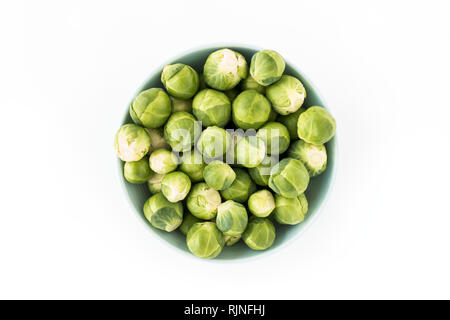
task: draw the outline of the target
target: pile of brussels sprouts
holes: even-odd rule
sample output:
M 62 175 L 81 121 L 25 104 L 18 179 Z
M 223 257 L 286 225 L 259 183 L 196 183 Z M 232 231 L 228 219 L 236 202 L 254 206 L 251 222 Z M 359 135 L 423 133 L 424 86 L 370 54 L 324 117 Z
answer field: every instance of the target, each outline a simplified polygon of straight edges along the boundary
M 165 66 L 162 71 L 161 81 L 165 89 L 153 88 L 140 92 L 131 103 L 129 111 L 134 123 L 122 125 L 115 137 L 115 148 L 120 159 L 124 161 L 124 177 L 129 183 L 138 184 L 147 183 L 152 194 L 143 207 L 144 215 L 155 228 L 170 232 L 177 229 L 186 236 L 187 247 L 196 257 L 213 258 L 219 255 L 225 246 L 231 246 L 241 240 L 253 250 L 265 250 L 272 246 L 277 235 L 274 221 L 279 224 L 296 225 L 303 221 L 308 210 L 308 202 L 304 193 L 311 179 L 325 171 L 327 163 L 326 143 L 335 135 L 336 122 L 327 110 L 319 106 L 303 107 L 307 92 L 298 78 L 283 74 L 286 65 L 280 54 L 269 49 L 254 53 L 249 66 L 243 55 L 230 49 L 222 49 L 209 54 L 201 74 L 188 65 L 177 63 Z

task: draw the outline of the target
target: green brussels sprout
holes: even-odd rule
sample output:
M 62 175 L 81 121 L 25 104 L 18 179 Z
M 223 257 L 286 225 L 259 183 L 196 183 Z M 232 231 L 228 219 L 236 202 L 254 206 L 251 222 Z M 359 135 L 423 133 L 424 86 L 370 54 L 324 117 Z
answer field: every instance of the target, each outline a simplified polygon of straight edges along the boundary
M 227 246 L 232 246 L 238 242 L 241 238 L 241 235 L 237 236 L 230 236 L 224 235 L 224 239 L 226 247 Z
M 264 50 L 258 52 L 254 54 L 251 60 L 250 69 L 250 74 L 259 85 L 266 86 L 270 85 L 280 79 L 284 71 L 285 67 L 285 62 L 280 54 L 272 50 Z
M 222 49 L 214 52 L 209 55 L 204 66 L 204 75 L 206 84 L 212 88 L 223 91 L 232 89 L 241 81 L 239 80 L 246 78 L 248 73 L 248 67 L 244 56 L 239 53 L 229 49 Z
M 176 171 L 177 172 L 172 172 L 164 175 L 161 184 L 161 190 L 163 194 L 169 202 L 175 203 L 185 199 L 189 192 L 191 187 L 191 182 L 189 178 L 186 174 L 182 172 Z
M 305 195 L 302 194 L 297 197 L 293 198 L 286 198 L 280 195 L 276 195 L 274 217 L 277 222 L 281 224 L 296 225 L 303 221 L 308 210 L 308 203 Z
M 149 164 L 151 169 L 155 172 L 159 174 L 165 174 L 175 170 L 177 168 L 179 161 L 176 155 L 172 152 L 166 149 L 159 149 L 152 152 L 149 158 Z
M 262 162 L 261 163 L 261 164 L 256 167 L 248 169 L 250 175 L 254 182 L 258 185 L 263 186 L 267 186 L 269 181 L 271 169 L 277 162 L 278 164 L 278 158 L 277 158 L 273 156 L 266 156 Z
M 238 142 L 243 138 L 244 138 L 244 131 L 240 129 L 236 130 L 234 130 L 230 131 L 231 141 L 230 146 L 225 156 L 226 161 L 225 162 L 230 164 L 235 165 L 237 164 L 236 147 Z
M 152 172 L 151 172 L 148 159 L 145 157 L 140 160 L 131 162 L 126 162 L 124 165 L 124 176 L 126 180 L 130 183 L 135 184 L 141 184 L 147 182 L 150 177 Z
M 222 92 L 211 89 L 206 89 L 199 92 L 195 97 L 193 101 L 193 112 L 195 116 L 198 120 L 202 122 L 202 125 L 206 127 L 211 126 L 216 126 L 223 127 L 229 122 L 231 115 L 231 104 L 229 98 Z
M 218 229 L 215 223 L 211 222 L 204 222 L 202 223 L 197 223 L 192 226 L 189 231 L 186 239 L 189 250 L 197 257 L 207 259 L 211 259 L 217 257 L 221 252 L 223 248 L 225 243 L 223 235 Z
M 271 169 L 271 173 L 268 186 L 276 193 L 287 198 L 292 198 L 296 197 L 305 191 L 309 183 L 310 176 L 307 170 L 301 161 L 291 158 L 286 158 L 282 160 Z
M 275 208 L 275 200 L 271 192 L 265 189 L 264 189 L 257 192 L 253 193 L 250 197 L 248 201 L 248 207 L 251 213 L 257 217 L 261 217 L 263 218 L 269 216 Z
M 240 93 L 235 99 L 232 104 L 232 116 L 234 124 L 238 127 L 246 130 L 249 129 L 257 129 L 267 122 L 269 118 L 271 111 L 271 107 L 269 102 L 263 95 L 259 93 L 255 90 L 247 90 Z
M 174 97 L 179 99 L 183 99 L 187 100 L 194 96 L 198 89 L 199 85 L 199 77 L 197 72 L 191 67 L 180 63 L 170 65 L 166 65 L 163 69 L 161 76 L 161 81 L 170 95 Z
M 192 113 L 192 103 L 193 103 L 192 99 L 186 100 L 178 99 L 171 96 L 170 97 L 170 98 L 172 102 L 172 111 L 173 113 L 178 112 L 185 112 Z
M 216 217 L 218 207 L 221 202 L 221 200 L 219 192 L 210 187 L 205 183 L 199 183 L 194 185 L 192 189 L 187 198 L 186 204 L 189 211 L 196 217 L 204 220 L 208 220 L 212 219 Z
M 245 230 L 247 226 L 248 220 L 248 215 L 245 207 L 241 204 L 232 200 L 229 200 L 219 205 L 216 219 L 216 223 L 219 230 L 221 230 L 224 235 L 229 236 L 238 236 L 242 234 Z
M 149 198 L 145 203 L 143 208 L 144 214 L 146 218 L 154 227 L 165 231 L 170 232 L 176 229 L 181 225 L 183 217 L 183 207 L 181 203 L 172 203 L 167 200 L 162 193 L 157 193 Z
M 202 156 L 198 151 L 192 150 L 184 153 L 181 158 L 181 163 L 179 169 L 188 175 L 192 182 L 198 182 L 203 180 L 203 171 L 206 165 L 203 160 Z
M 179 229 L 182 234 L 186 236 L 190 229 L 193 225 L 202 221 L 203 220 L 201 220 L 189 213 L 185 213 L 182 223 L 178 229 Z
M 275 111 L 282 115 L 290 114 L 298 110 L 302 105 L 306 97 L 306 91 L 303 85 L 297 78 L 287 75 L 283 75 L 279 81 L 269 86 L 266 91 L 267 98 L 270 100 Z
M 273 224 L 269 219 L 265 218 L 251 218 L 246 229 L 242 236 L 243 241 L 252 249 L 255 250 L 263 250 L 267 249 L 272 246 L 275 240 L 276 234 L 275 228 Z
M 299 139 L 298 135 L 298 131 L 297 127 L 298 119 L 301 113 L 303 113 L 306 109 L 302 107 L 301 108 L 296 111 L 296 112 L 286 115 L 277 117 L 277 121 L 283 124 L 288 129 L 291 140 L 295 140 Z
M 223 93 L 228 97 L 228 98 L 231 102 L 237 97 L 240 92 L 241 91 L 239 91 L 235 88 L 228 90 Z M 231 112 L 231 109 L 230 110 Z
M 266 155 L 266 147 L 264 142 L 261 138 L 254 136 L 246 136 L 237 143 L 236 150 L 237 163 L 242 165 L 248 168 L 252 168 L 256 167 L 262 162 Z
M 156 88 L 151 88 L 140 93 L 135 97 L 130 106 L 129 112 L 131 117 L 136 124 L 149 128 L 159 128 L 166 122 L 172 110 L 171 101 L 169 97 L 162 89 Z
M 151 193 L 152 194 L 160 193 L 161 191 L 161 185 L 164 174 L 160 174 L 153 172 L 152 173 L 148 181 L 148 186 L 149 190 Z
M 309 108 L 299 116 L 298 123 L 298 136 L 302 139 L 309 143 L 315 144 L 317 145 L 324 144 L 333 138 L 336 128 L 336 124 L 335 120 L 329 112 L 324 108 L 318 106 L 314 106 Z
M 232 184 L 227 188 L 220 191 L 221 196 L 226 200 L 233 200 L 237 202 L 244 203 L 252 193 L 256 191 L 256 186 L 246 171 L 242 169 L 237 168 L 233 170 L 235 171 L 236 177 Z
M 191 150 L 198 136 L 201 132 L 201 126 L 192 114 L 185 112 L 176 112 L 171 115 L 164 128 L 164 137 L 171 147 L 173 151 L 178 152 Z
M 260 128 L 257 133 L 257 137 L 261 138 L 264 142 L 266 146 L 268 154 L 273 154 L 275 155 L 283 153 L 288 149 L 290 142 L 290 137 L 289 133 L 287 129 L 283 124 L 276 122 L 269 122 Z
M 324 145 L 316 145 L 308 143 L 302 140 L 299 140 L 292 143 L 288 151 L 288 156 L 300 160 L 304 164 L 309 173 L 311 177 L 317 176 L 326 170 L 327 162 L 327 153 L 326 149 Z
M 149 152 L 162 148 L 169 149 L 170 147 L 164 139 L 163 134 L 164 136 L 163 130 L 160 128 L 156 129 L 146 129 L 147 132 L 150 138 L 151 144 L 150 143 L 151 146 Z
M 231 186 L 236 177 L 236 175 L 232 168 L 227 164 L 217 160 L 216 160 L 209 163 L 205 168 L 203 174 L 204 179 L 207 184 L 212 188 L 216 190 L 222 190 L 227 188 Z
M 205 129 L 201 134 L 199 139 L 197 143 L 197 147 L 200 152 L 206 157 L 211 158 L 215 158 L 223 156 L 226 152 L 230 146 L 231 142 L 231 137 L 229 133 L 224 129 L 216 126 L 212 126 Z
M 265 94 L 266 90 L 266 87 L 259 84 L 255 80 L 251 75 L 247 75 L 249 76 L 245 79 L 241 81 L 240 86 L 242 90 L 243 91 L 248 90 L 252 90 L 252 89 L 257 91 L 261 94 Z
M 114 143 L 117 154 L 120 159 L 124 161 L 137 161 L 143 158 L 148 152 L 150 148 L 151 144 L 150 138 L 147 132 L 141 127 L 137 125 L 133 124 L 126 124 L 119 129 L 116 133 Z

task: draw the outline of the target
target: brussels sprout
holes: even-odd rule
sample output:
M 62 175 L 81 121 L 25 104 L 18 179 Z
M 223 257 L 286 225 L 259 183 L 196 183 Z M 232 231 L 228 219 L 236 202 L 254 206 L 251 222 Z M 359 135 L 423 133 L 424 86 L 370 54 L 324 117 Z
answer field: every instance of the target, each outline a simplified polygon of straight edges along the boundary
M 232 184 L 236 177 L 236 175 L 232 168 L 227 164 L 217 160 L 216 160 L 209 163 L 205 168 L 203 174 L 204 179 L 207 184 L 212 188 L 216 190 L 222 190 L 228 188 Z
M 276 122 L 269 122 L 262 127 L 258 130 L 257 137 L 261 138 L 264 142 L 266 146 L 268 154 L 279 154 L 283 153 L 288 149 L 290 142 L 290 136 L 288 131 L 286 127 L 280 123 Z
M 170 98 L 172 102 L 172 111 L 173 113 L 178 112 L 185 112 L 192 113 L 192 103 L 193 103 L 192 99 L 186 100 L 179 99 L 172 97 L 170 97 Z
M 229 122 L 231 115 L 231 104 L 229 98 L 222 92 L 211 89 L 206 89 L 199 92 L 195 97 L 193 101 L 193 112 L 196 118 L 201 121 L 203 126 L 216 126 L 223 127 Z
M 286 158 L 282 160 L 271 169 L 271 173 L 268 186 L 276 193 L 287 198 L 292 198 L 296 197 L 305 191 L 309 183 L 309 173 L 301 161 L 291 158 Z
M 146 129 L 147 132 L 150 138 L 151 143 L 151 147 L 149 151 L 150 152 L 162 148 L 169 149 L 170 147 L 164 139 L 163 134 L 164 134 L 162 128 L 157 128 L 159 129 Z
M 326 149 L 324 145 L 316 145 L 308 143 L 302 140 L 299 140 L 292 143 L 288 151 L 289 157 L 297 159 L 301 161 L 305 166 L 309 173 L 311 177 L 317 176 L 326 170 L 327 162 L 327 154 Z
M 267 186 L 270 176 L 270 172 L 273 166 L 277 163 L 278 163 L 278 158 L 277 158 L 273 156 L 266 156 L 262 162 L 261 163 L 261 164 L 254 168 L 249 168 L 248 170 L 250 175 L 255 183 L 261 186 Z
M 186 239 L 189 250 L 197 257 L 207 259 L 211 259 L 217 257 L 221 252 L 223 248 L 225 243 L 223 235 L 218 229 L 214 222 L 204 222 L 202 223 L 197 223 L 192 226 L 189 231 Z
M 232 116 L 234 124 L 238 127 L 246 130 L 249 129 L 257 129 L 267 122 L 269 118 L 271 111 L 271 107 L 269 102 L 263 95 L 259 93 L 255 90 L 247 90 L 240 93 L 232 103 Z
M 206 84 L 212 88 L 223 91 L 232 89 L 241 81 L 239 80 L 246 78 L 248 73 L 248 68 L 246 60 L 240 53 L 227 49 L 222 49 L 214 52 L 209 55 L 204 66 L 204 75 Z
M 163 174 L 160 174 L 153 172 L 148 181 L 148 185 L 149 191 L 153 194 L 160 193 L 161 191 L 161 186 L 162 180 L 164 176 Z
M 198 89 L 199 85 L 199 77 L 197 72 L 191 67 L 180 63 L 177 63 L 172 65 L 166 65 L 163 69 L 161 76 L 161 81 L 165 87 L 169 94 L 176 98 L 181 99 L 189 99 L 194 96 Z
M 143 208 L 144 214 L 146 218 L 154 227 L 165 231 L 170 232 L 174 230 L 179 227 L 182 222 L 183 216 L 183 207 L 181 203 L 172 203 L 167 200 L 162 193 L 157 193 L 149 198 L 145 203 Z
M 266 91 L 267 98 L 270 100 L 275 111 L 282 115 L 290 114 L 298 110 L 302 105 L 306 97 L 306 91 L 302 83 L 296 78 L 288 75 L 283 75 L 279 81 L 269 86 Z
M 163 194 L 169 202 L 175 203 L 185 199 L 189 192 L 191 187 L 191 182 L 189 178 L 185 173 L 177 171 L 178 172 L 172 172 L 165 175 L 162 180 L 161 186 L 161 190 Z
M 198 151 L 192 150 L 184 153 L 181 158 L 181 163 L 179 169 L 188 175 L 192 182 L 198 182 L 203 180 L 203 171 L 206 165 L 203 160 L 202 156 Z
M 220 193 L 225 200 L 233 200 L 237 202 L 244 203 L 252 193 L 256 191 L 256 187 L 254 183 L 251 179 L 249 175 L 246 171 L 242 169 L 237 168 L 233 170 L 235 171 L 236 177 L 232 184 L 227 188 L 220 191 Z
M 131 162 L 126 162 L 124 165 L 124 176 L 126 180 L 130 183 L 137 184 L 141 184 L 147 182 L 150 177 L 152 173 L 149 166 L 149 162 L 146 156 L 140 160 Z
M 237 129 L 239 130 L 234 130 L 230 131 L 231 141 L 230 147 L 227 151 L 225 158 L 227 163 L 234 165 L 237 165 L 236 148 L 238 142 L 245 136 L 243 130 Z
M 237 97 L 240 92 L 241 91 L 239 91 L 235 88 L 228 90 L 223 93 L 228 97 L 228 98 L 231 102 Z M 230 110 L 231 112 L 231 109 Z
M 199 139 L 197 143 L 197 147 L 200 152 L 206 157 L 211 158 L 215 158 L 223 156 L 226 152 L 230 146 L 231 142 L 231 136 L 225 129 L 214 126 L 205 129 L 201 134 Z
M 130 106 L 129 112 L 134 122 L 139 125 L 149 128 L 157 128 L 162 126 L 168 118 L 172 110 L 170 98 L 162 89 L 156 88 L 151 88 L 140 93 L 135 97 Z
M 221 202 L 221 200 L 219 192 L 210 187 L 205 183 L 199 183 L 194 185 L 192 189 L 187 198 L 186 204 L 189 211 L 196 217 L 200 219 L 207 220 L 213 219 L 216 216 L 218 207 Z
M 180 232 L 184 235 L 186 236 L 192 226 L 196 223 L 198 223 L 202 221 L 203 220 L 201 220 L 189 213 L 185 213 L 182 223 L 179 228 Z
M 242 90 L 243 91 L 252 89 L 257 91 L 261 94 L 265 94 L 266 90 L 266 87 L 261 85 L 257 83 L 251 75 L 247 75 L 249 76 L 245 79 L 241 81 L 240 86 Z
M 318 145 L 323 144 L 327 142 L 332 139 L 335 133 L 336 128 L 336 124 L 335 120 L 329 112 L 325 108 L 314 106 L 309 108 L 299 116 L 298 123 L 298 136 L 302 139 L 309 143 Z
M 231 236 L 238 236 L 242 234 L 245 230 L 247 226 L 248 220 L 248 215 L 245 207 L 241 204 L 232 200 L 229 200 L 219 205 L 216 220 L 217 228 L 222 231 L 224 235 Z
M 272 246 L 275 240 L 276 235 L 275 228 L 273 224 L 269 219 L 265 218 L 252 218 L 249 222 L 247 228 L 242 236 L 243 241 L 253 250 L 263 250 L 267 249 Z
M 275 208 L 275 201 L 273 196 L 271 192 L 264 189 L 257 192 L 253 193 L 250 197 L 248 201 L 248 208 L 252 214 L 258 217 L 266 217 L 270 215 Z
M 166 149 L 158 149 L 153 152 L 150 156 L 149 161 L 150 168 L 155 172 L 159 174 L 165 174 L 175 170 L 177 167 L 179 161 L 176 155 L 170 151 Z
M 250 69 L 250 74 L 259 85 L 266 86 L 270 85 L 280 79 L 284 71 L 285 67 L 285 62 L 281 55 L 276 52 L 272 50 L 264 50 L 258 52 L 254 54 L 251 60 Z
M 151 144 L 150 138 L 147 132 L 141 127 L 137 125 L 133 124 L 126 124 L 119 129 L 116 133 L 114 143 L 117 154 L 120 159 L 124 161 L 137 161 L 143 158 L 148 152 L 150 148 Z
M 298 131 L 297 127 L 298 119 L 301 113 L 303 113 L 306 109 L 302 107 L 301 108 L 296 111 L 296 112 L 286 115 L 277 117 L 277 121 L 283 124 L 288 129 L 291 140 L 295 140 L 299 139 L 298 135 Z
M 258 166 L 262 162 L 266 155 L 266 147 L 264 142 L 261 138 L 254 136 L 246 136 L 237 143 L 236 149 L 237 163 L 242 165 L 248 168 L 253 168 Z
M 238 242 L 241 238 L 241 235 L 232 237 L 233 236 L 230 236 L 224 235 L 225 245 L 228 246 L 232 246 Z
M 191 150 L 198 136 L 201 132 L 201 126 L 192 114 L 185 112 L 176 112 L 171 115 L 164 128 L 164 138 L 169 144 L 174 152 L 186 151 Z
M 280 195 L 276 195 L 275 206 L 274 217 L 277 222 L 281 224 L 295 225 L 303 221 L 308 210 L 308 203 L 305 195 L 303 193 L 297 197 L 293 198 L 286 198 Z

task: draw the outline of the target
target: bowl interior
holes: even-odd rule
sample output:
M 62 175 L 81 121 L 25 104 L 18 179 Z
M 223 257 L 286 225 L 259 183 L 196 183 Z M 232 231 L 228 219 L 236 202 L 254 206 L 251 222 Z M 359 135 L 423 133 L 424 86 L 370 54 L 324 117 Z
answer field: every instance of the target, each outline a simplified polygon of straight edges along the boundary
M 225 247 L 220 255 L 214 260 L 227 260 L 246 259 L 260 255 L 266 254 L 283 246 L 294 240 L 311 222 L 319 212 L 328 194 L 334 173 L 335 168 L 335 146 L 336 136 L 331 141 L 326 144 L 328 159 L 327 170 L 320 175 L 311 179 L 306 194 L 309 204 L 309 210 L 304 222 L 294 226 L 288 226 L 275 224 L 277 232 L 275 241 L 272 247 L 264 251 L 254 251 L 250 249 L 241 241 L 231 247 Z M 146 220 L 142 209 L 145 201 L 150 197 L 150 193 L 146 184 L 137 185 L 128 183 L 124 178 L 122 173 L 124 163 L 118 159 L 121 178 L 130 201 L 134 209 L 148 226 L 148 228 L 168 244 L 191 255 L 186 245 L 185 236 L 178 231 L 168 233 L 155 228 Z M 303 76 L 298 69 L 294 68 L 287 60 L 285 74 L 291 75 L 300 79 L 307 91 L 307 97 L 304 103 L 306 107 L 317 105 L 327 107 L 310 81 Z M 193 51 L 166 63 L 168 64 L 178 62 L 189 65 L 201 72 L 205 61 L 209 54 L 218 49 L 224 47 L 212 47 Z M 160 67 L 147 81 L 139 91 L 155 87 L 163 88 L 160 78 L 163 66 Z M 248 62 L 250 62 L 252 55 L 259 50 L 242 47 L 228 46 L 227 47 L 237 51 L 244 55 Z M 132 123 L 132 119 L 129 115 L 127 106 L 122 124 Z

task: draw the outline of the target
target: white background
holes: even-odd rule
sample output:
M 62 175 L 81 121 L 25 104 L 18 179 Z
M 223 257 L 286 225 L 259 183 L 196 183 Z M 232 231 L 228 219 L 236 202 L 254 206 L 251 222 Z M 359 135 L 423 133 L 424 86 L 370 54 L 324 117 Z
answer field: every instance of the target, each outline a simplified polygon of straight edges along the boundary
M 0 222 L 0 298 L 246 298 L 251 299 L 340 298 L 450 298 L 450 177 L 449 173 L 450 103 L 450 25 L 448 1 L 168 1 L 78 1 L 2 1 L 0 12 L 1 177 Z M 230 41 L 276 49 L 308 75 L 323 94 L 338 123 L 339 158 L 336 184 L 325 210 L 306 233 L 292 245 L 266 258 L 246 263 L 222 264 L 190 259 L 158 242 L 132 211 L 119 183 L 112 141 L 130 99 L 152 70 L 171 57 L 196 46 Z

